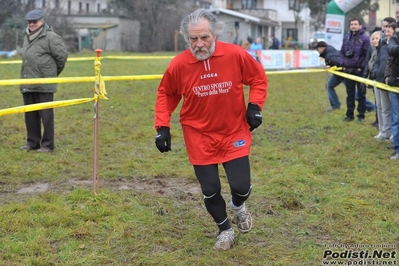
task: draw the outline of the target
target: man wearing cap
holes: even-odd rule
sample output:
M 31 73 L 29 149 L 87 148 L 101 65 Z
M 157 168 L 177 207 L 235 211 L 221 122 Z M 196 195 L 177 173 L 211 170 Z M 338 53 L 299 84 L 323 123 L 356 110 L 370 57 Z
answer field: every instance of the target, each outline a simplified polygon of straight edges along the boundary
M 57 77 L 64 69 L 68 54 L 62 39 L 60 36 L 53 32 L 51 26 L 47 25 L 44 20 L 44 13 L 40 10 L 32 10 L 26 15 L 25 19 L 27 22 L 26 34 L 24 38 L 23 46 L 21 51 L 22 59 L 21 78 L 44 78 Z M 45 110 L 34 111 L 25 113 L 25 121 L 27 133 L 27 139 L 26 144 L 20 148 L 26 151 L 38 150 L 36 152 L 52 152 L 54 149 L 54 116 L 53 109 L 43 109 Z M 53 101 L 53 95 L 56 91 L 56 84 L 25 84 L 20 86 L 20 90 L 23 96 L 24 105 L 34 104 Z M 43 124 L 43 133 L 42 135 L 41 124 Z

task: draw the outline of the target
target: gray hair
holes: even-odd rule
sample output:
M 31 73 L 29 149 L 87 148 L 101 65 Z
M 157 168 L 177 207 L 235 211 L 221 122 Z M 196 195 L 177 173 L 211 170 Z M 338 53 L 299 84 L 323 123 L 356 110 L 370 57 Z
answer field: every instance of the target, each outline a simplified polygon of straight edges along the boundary
M 198 9 L 183 19 L 180 26 L 180 33 L 184 38 L 187 43 L 189 40 L 188 26 L 198 24 L 203 18 L 208 20 L 210 24 L 210 30 L 216 37 L 222 34 L 224 24 L 223 22 L 218 20 L 212 13 L 203 9 Z

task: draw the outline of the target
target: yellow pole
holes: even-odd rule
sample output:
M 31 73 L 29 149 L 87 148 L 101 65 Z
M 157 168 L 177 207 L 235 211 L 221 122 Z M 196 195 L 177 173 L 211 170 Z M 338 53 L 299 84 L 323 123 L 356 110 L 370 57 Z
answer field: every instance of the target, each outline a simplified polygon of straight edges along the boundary
M 92 175 L 93 185 L 93 194 L 98 194 L 100 189 L 99 166 L 99 135 L 98 137 L 99 131 L 99 97 L 101 94 L 101 74 L 100 76 L 101 71 L 100 66 L 101 68 L 101 55 L 102 49 L 94 49 L 97 54 L 94 64 L 95 73 L 94 104 L 94 112 L 93 135 L 93 171 Z

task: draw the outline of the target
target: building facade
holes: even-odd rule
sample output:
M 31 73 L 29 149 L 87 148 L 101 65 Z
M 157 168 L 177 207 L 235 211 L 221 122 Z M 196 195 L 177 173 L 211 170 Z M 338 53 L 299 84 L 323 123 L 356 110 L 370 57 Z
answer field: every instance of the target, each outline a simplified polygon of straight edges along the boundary
M 245 40 L 248 36 L 254 39 L 261 37 L 263 41 L 263 46 L 267 48 L 271 45 L 271 41 L 270 36 L 273 35 L 279 39 L 283 45 L 290 46 L 297 44 L 300 46 L 306 46 L 310 37 L 313 32 L 310 26 L 310 10 L 304 6 L 300 11 L 295 13 L 293 4 L 296 2 L 292 0 L 280 0 L 276 1 L 260 0 L 213 0 L 210 9 L 224 21 L 226 22 L 226 35 L 221 37 L 226 41 L 237 39 L 238 43 Z M 237 29 L 233 22 L 238 22 L 239 28 Z
M 130 52 L 139 50 L 140 31 L 140 23 L 136 20 L 129 19 L 125 17 L 112 14 L 114 10 L 109 10 L 108 5 L 108 0 L 38 0 L 34 1 L 22 0 L 27 5 L 29 1 L 32 8 L 42 9 L 47 14 L 55 15 L 62 18 L 70 23 L 75 30 L 77 39 L 78 51 L 85 49 L 93 50 L 99 48 L 105 51 L 115 51 L 119 52 L 126 51 Z

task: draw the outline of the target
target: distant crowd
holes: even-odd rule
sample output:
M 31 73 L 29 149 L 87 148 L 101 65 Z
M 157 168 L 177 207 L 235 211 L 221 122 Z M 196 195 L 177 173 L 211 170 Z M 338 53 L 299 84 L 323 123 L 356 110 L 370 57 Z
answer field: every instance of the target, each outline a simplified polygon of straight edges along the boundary
M 242 47 L 247 50 L 263 50 L 263 47 L 262 40 L 259 36 L 254 43 L 252 37 L 247 37 L 247 40 L 239 44 Z M 281 45 L 279 40 L 273 35 L 271 36 L 270 36 L 272 43 L 269 49 L 273 49 L 277 50 L 281 48 Z

